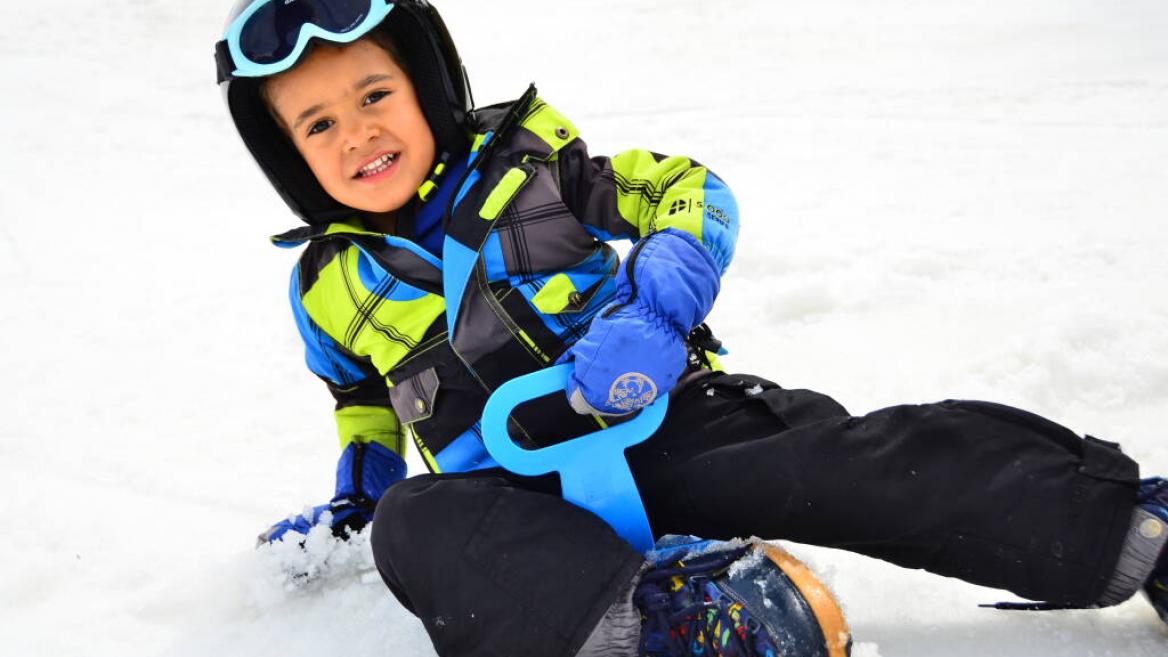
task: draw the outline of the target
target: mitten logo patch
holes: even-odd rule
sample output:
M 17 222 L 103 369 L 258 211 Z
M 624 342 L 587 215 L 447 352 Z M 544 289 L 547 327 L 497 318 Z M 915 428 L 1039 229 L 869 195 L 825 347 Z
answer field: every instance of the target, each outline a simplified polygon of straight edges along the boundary
M 610 389 L 608 399 L 608 406 L 624 411 L 632 411 L 643 407 L 653 402 L 657 395 L 657 390 L 653 380 L 643 374 L 636 372 L 627 372 L 616 379 Z

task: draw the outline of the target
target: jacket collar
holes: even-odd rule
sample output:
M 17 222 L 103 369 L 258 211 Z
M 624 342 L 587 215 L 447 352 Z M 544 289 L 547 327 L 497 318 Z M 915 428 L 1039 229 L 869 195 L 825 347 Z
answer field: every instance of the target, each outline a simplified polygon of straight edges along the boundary
M 327 224 L 320 224 L 301 226 L 277 235 L 271 236 L 270 240 L 277 246 L 284 248 L 293 248 L 301 245 L 309 241 L 315 241 L 338 235 L 356 236 L 361 235 L 382 237 L 381 233 L 366 229 L 358 218 L 354 217 L 345 221 L 332 222 Z

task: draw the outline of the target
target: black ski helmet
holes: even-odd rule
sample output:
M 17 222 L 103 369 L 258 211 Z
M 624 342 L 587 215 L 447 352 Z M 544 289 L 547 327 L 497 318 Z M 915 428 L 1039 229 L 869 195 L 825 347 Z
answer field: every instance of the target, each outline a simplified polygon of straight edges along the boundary
M 273 24 L 272 39 L 296 40 L 306 24 L 310 27 L 348 13 L 360 19 L 366 17 L 375 2 L 393 7 L 383 20 L 358 32 L 352 29 L 340 34 L 330 34 L 328 30 L 314 30 L 304 50 L 290 62 L 291 43 L 273 44 L 289 69 L 320 41 L 344 43 L 380 30 L 397 46 L 402 65 L 412 80 L 423 113 L 434 136 L 439 161 L 468 148 L 467 116 L 473 104 L 468 78 L 451 37 L 436 9 L 423 0 L 239 0 L 227 17 L 228 30 L 246 11 Z M 312 225 L 351 218 L 357 211 L 334 200 L 324 191 L 289 138 L 274 120 L 260 94 L 263 76 L 241 75 L 226 36 L 216 44 L 217 80 L 240 136 L 266 176 L 293 212 Z M 291 23 L 294 34 L 275 34 Z

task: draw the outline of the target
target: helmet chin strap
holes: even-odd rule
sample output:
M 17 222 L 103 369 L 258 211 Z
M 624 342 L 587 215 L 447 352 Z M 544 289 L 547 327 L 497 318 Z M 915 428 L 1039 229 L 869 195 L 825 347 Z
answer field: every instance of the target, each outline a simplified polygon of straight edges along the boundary
M 450 156 L 449 152 L 444 152 L 437 158 L 438 162 L 426 179 L 417 189 L 417 194 L 421 202 L 426 202 L 431 198 L 438 187 L 437 181 L 445 171 L 447 162 Z

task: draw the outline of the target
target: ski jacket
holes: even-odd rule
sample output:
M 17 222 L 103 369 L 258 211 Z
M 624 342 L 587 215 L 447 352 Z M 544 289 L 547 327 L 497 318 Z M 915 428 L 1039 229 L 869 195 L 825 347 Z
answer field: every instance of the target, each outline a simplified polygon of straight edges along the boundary
M 411 439 L 432 472 L 464 471 L 494 466 L 482 443 L 478 420 L 489 393 L 509 379 L 548 366 L 586 331 L 592 318 L 614 298 L 614 276 L 621 262 L 608 240 L 641 238 L 670 226 L 691 233 L 707 248 L 723 272 L 732 258 L 738 227 L 736 202 L 726 185 L 705 167 L 685 157 L 669 157 L 634 149 L 612 157 L 591 157 L 574 124 L 537 97 L 533 86 L 517 101 L 476 110 L 471 119 L 476 138 L 465 161 L 453 164 L 427 209 L 443 213 L 441 259 L 409 239 L 365 230 L 358 220 L 298 228 L 271 239 L 285 248 L 308 243 L 291 276 L 290 298 L 310 369 L 325 381 L 336 400 L 335 415 L 342 449 L 350 443 L 378 442 L 404 457 L 406 439 Z M 599 419 L 572 413 L 562 400 L 546 398 L 520 406 L 513 415 L 512 436 L 527 447 L 541 446 L 598 429 Z M 638 256 L 635 244 L 628 264 Z

